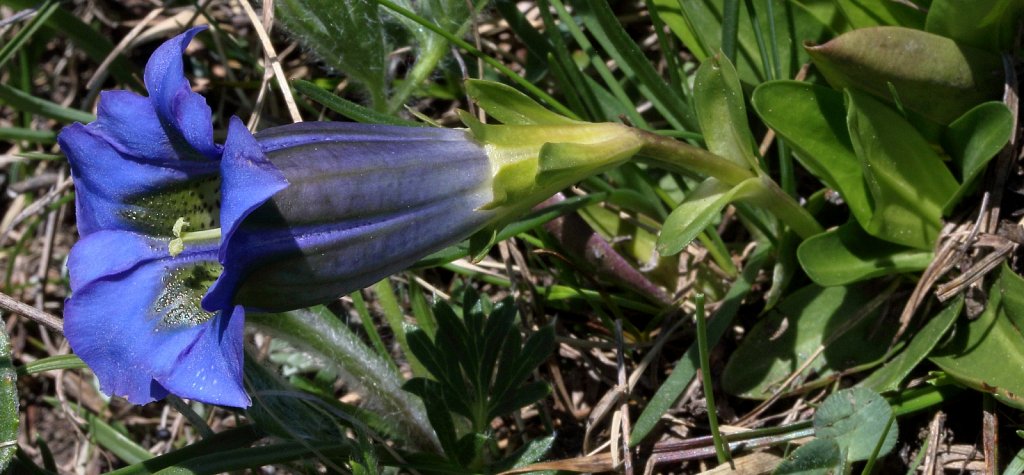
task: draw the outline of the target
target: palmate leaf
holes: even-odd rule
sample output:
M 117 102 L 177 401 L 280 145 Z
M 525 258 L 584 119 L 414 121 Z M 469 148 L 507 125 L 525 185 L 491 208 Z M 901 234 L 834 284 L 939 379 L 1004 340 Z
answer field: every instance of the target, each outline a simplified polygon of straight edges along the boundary
M 547 395 L 550 389 L 544 381 L 524 384 L 530 375 L 555 349 L 554 330 L 546 326 L 530 335 L 524 343 L 515 325 L 516 307 L 510 298 L 494 306 L 471 289 L 465 289 L 460 318 L 452 308 L 442 301 L 435 304 L 434 310 L 437 326 L 433 339 L 420 329 L 408 333 L 409 348 L 434 379 L 412 378 L 402 388 L 421 397 L 450 463 L 455 463 L 464 468 L 478 468 L 490 440 L 488 429 L 491 420 L 533 403 Z M 456 423 L 452 417 L 457 414 L 469 421 L 469 431 L 459 431 L 465 424 Z

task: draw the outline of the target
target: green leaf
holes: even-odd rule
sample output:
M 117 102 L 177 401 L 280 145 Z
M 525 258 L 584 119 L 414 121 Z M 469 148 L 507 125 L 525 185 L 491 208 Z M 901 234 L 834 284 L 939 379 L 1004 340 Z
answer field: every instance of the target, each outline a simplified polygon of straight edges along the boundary
M 877 455 L 884 455 L 890 452 L 895 444 L 898 431 L 895 424 L 886 432 L 889 421 L 893 416 L 893 411 L 885 399 L 870 389 L 857 387 L 838 391 L 827 398 L 818 408 L 814 417 L 814 425 L 816 438 L 835 440 L 847 461 L 861 461 L 870 458 L 884 433 L 885 438 Z
M 238 448 L 247 447 L 262 437 L 252 425 L 244 425 L 236 428 L 229 429 L 177 450 L 110 472 L 106 475 L 148 475 L 169 467 L 208 455 L 215 455 Z
M 1010 51 L 1021 18 L 1024 13 L 1024 3 L 1017 0 L 933 0 L 928 8 L 927 19 L 924 27 L 926 31 L 950 38 L 964 44 L 997 52 Z
M 796 149 L 796 156 L 800 163 L 829 187 L 838 191 L 858 221 L 863 225 L 869 224 L 873 211 L 868 189 L 864 179 L 860 161 L 855 154 L 845 120 L 846 110 L 842 93 L 829 88 L 795 81 L 771 81 L 758 86 L 752 95 L 751 101 L 755 110 L 765 123 L 785 139 L 786 144 Z
M 679 253 L 702 231 L 718 217 L 724 207 L 731 202 L 754 196 L 763 188 L 762 179 L 755 177 L 743 181 L 734 187 L 713 178 L 707 179 L 686 195 L 685 201 L 668 215 L 658 236 L 657 248 L 658 253 L 664 256 Z
M 879 26 L 901 26 L 910 28 L 921 29 L 925 24 L 925 10 L 894 1 L 862 0 L 835 0 L 837 6 L 849 23 L 851 29 L 858 29 Z
M 15 454 L 17 449 L 19 418 L 18 408 L 19 402 L 16 385 L 17 375 L 11 360 L 11 344 L 5 328 L 0 330 L 0 472 L 4 471 Z
M 1024 337 L 1020 326 L 1024 321 L 1024 306 L 1020 300 L 1024 292 L 1024 280 L 1003 264 L 999 273 L 999 278 L 991 287 L 986 308 L 979 317 L 972 321 L 961 319 L 954 330 L 953 338 L 934 351 L 930 359 L 951 377 L 963 384 L 977 390 L 994 394 L 999 401 L 1019 409 L 1024 409 L 1024 365 L 1007 363 L 1024 361 Z
M 836 473 L 841 461 L 839 447 L 835 441 L 828 439 L 814 439 L 795 450 L 780 463 L 772 473 L 776 475 L 830 475 Z
M 972 189 L 977 180 L 981 176 L 990 160 L 996 156 L 1009 140 L 1013 131 L 1013 117 L 1008 108 L 1001 102 L 988 102 L 975 107 L 949 125 L 942 135 L 943 148 L 951 157 L 955 169 L 959 174 L 961 184 L 957 191 L 945 204 L 944 210 L 947 215 Z
M 646 436 L 652 431 L 662 416 L 666 414 L 693 379 L 700 365 L 698 344 L 694 341 L 687 350 L 686 354 L 678 360 L 668 378 L 664 381 L 641 414 L 634 425 L 629 444 L 633 447 L 641 443 Z M 771 250 L 770 246 L 759 245 L 743 270 L 739 278 L 732 285 L 708 323 L 707 339 L 709 347 L 714 346 L 730 326 L 744 299 L 750 291 Z
M 693 112 L 684 100 L 681 91 L 673 91 L 659 75 L 644 53 L 625 30 L 607 2 L 602 0 L 586 0 L 575 4 L 577 10 L 590 32 L 606 52 L 611 57 L 644 97 L 678 130 L 693 130 L 696 125 Z
M 749 127 L 743 93 L 735 69 L 729 59 L 719 55 L 715 55 L 706 59 L 697 70 L 694 81 L 694 99 L 698 121 L 709 151 L 753 171 L 760 169 L 757 157 L 753 153 L 754 139 Z
M 877 319 L 882 316 L 881 299 L 886 296 L 870 286 L 822 287 L 810 285 L 790 295 L 759 320 L 746 336 L 729 360 L 722 375 L 722 387 L 731 394 L 750 399 L 765 399 L 775 394 L 778 385 L 820 351 L 818 355 L 794 381 L 793 386 L 809 383 L 808 378 L 813 377 L 819 380 L 837 372 L 875 361 L 885 355 L 895 329 L 894 325 L 878 325 Z
M 10 107 L 26 113 L 37 114 L 66 123 L 75 122 L 88 123 L 95 120 L 95 116 L 89 113 L 74 109 L 68 108 L 47 100 L 35 97 L 5 84 L 0 84 L 0 102 Z
M 580 123 L 550 111 L 512 87 L 492 81 L 470 79 L 465 82 L 466 91 L 467 95 L 489 114 L 506 125 L 570 125 Z
M 155 473 L 159 475 L 187 475 L 210 474 L 256 469 L 267 465 L 282 464 L 309 459 L 347 460 L 353 455 L 353 444 L 347 440 L 328 442 L 294 441 L 284 441 L 256 447 L 249 447 L 218 451 L 214 453 L 180 461 Z
M 797 256 L 803 268 L 814 282 L 822 286 L 844 285 L 886 275 L 923 270 L 930 264 L 934 256 L 932 252 L 907 247 L 880 240 L 869 235 L 853 220 L 839 227 L 814 236 L 804 241 L 798 248 Z
M 297 79 L 292 81 L 292 86 L 299 92 L 327 108 L 357 122 L 406 126 L 424 127 L 428 124 L 402 119 L 391 115 L 378 112 L 342 98 L 306 80 Z
M 322 398 L 299 391 L 282 379 L 277 372 L 261 364 L 246 353 L 245 364 L 246 388 L 253 397 L 253 405 L 246 410 L 246 414 L 263 431 L 285 439 L 318 440 L 338 440 L 346 437 L 348 428 L 362 430 L 365 425 L 383 435 L 391 437 L 401 437 L 386 420 L 374 412 L 341 403 L 333 399 Z
M 353 332 L 325 307 L 319 306 L 311 309 L 300 310 L 279 314 L 252 313 L 246 316 L 247 322 L 282 339 L 322 360 L 336 369 L 350 376 L 346 381 L 358 387 L 368 403 L 380 408 L 394 428 L 392 432 L 400 434 L 413 446 L 429 450 L 439 446 L 421 404 L 400 388 L 403 382 L 399 374 L 394 373 L 386 360 L 358 338 Z
M 838 89 L 856 88 L 888 101 L 893 101 L 893 90 L 903 106 L 942 124 L 948 124 L 981 102 L 998 98 L 1003 91 L 1003 66 L 1000 57 L 986 51 L 959 44 L 948 38 L 913 29 L 897 27 L 878 27 L 855 30 L 844 34 L 822 45 L 806 47 L 815 64 L 831 85 Z
M 865 179 L 874 202 L 874 213 L 871 220 L 864 228 L 871 235 L 895 243 L 926 250 L 931 250 L 940 228 L 942 208 L 949 196 L 955 194 L 959 185 L 935 151 L 907 121 L 894 110 L 863 93 L 847 89 L 849 105 L 847 121 L 854 149 L 862 164 Z
M 930 317 L 922 328 L 916 331 L 908 345 L 897 355 L 891 359 L 857 385 L 881 392 L 898 390 L 900 384 L 928 355 L 952 326 L 961 312 L 964 298 L 960 297 L 944 306 L 938 314 Z
M 821 41 L 831 32 L 833 22 L 823 23 L 817 16 L 830 17 L 831 5 L 814 11 L 795 1 L 771 0 L 774 18 L 769 18 L 766 11 L 757 11 L 762 31 L 771 31 L 769 21 L 774 22 L 777 35 L 775 41 L 782 78 L 792 78 L 809 59 L 800 46 L 804 41 Z M 723 2 L 719 0 L 653 0 L 659 14 L 665 22 L 695 56 L 701 61 L 717 53 L 722 47 L 722 36 Z M 741 2 L 737 35 L 737 57 L 734 62 L 740 79 L 745 85 L 754 86 L 775 76 L 764 69 L 765 62 L 760 53 L 750 14 L 746 10 L 746 2 Z
M 552 435 L 542 438 L 531 440 L 504 459 L 496 464 L 493 468 L 495 472 L 500 472 L 526 466 L 542 459 L 552 447 L 556 437 Z
M 83 369 L 88 367 L 77 355 L 70 354 L 66 355 L 57 355 L 44 358 L 28 363 L 21 367 L 17 368 L 18 375 L 25 375 L 34 374 L 47 371 L 65 369 Z
M 330 67 L 340 70 L 366 87 L 370 95 L 374 109 L 379 110 L 386 108 L 386 92 L 387 85 L 385 65 L 390 48 L 386 45 L 384 24 L 381 19 L 377 2 L 369 0 L 353 0 L 346 2 L 345 8 L 339 8 L 334 0 L 281 0 L 276 3 L 276 18 L 299 42 L 312 51 Z

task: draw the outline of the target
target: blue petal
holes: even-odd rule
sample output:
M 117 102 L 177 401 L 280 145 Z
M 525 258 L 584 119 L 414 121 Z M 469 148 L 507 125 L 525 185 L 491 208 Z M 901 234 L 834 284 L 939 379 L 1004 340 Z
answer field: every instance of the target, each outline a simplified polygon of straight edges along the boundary
M 183 397 L 209 403 L 240 407 L 250 405 L 242 384 L 242 334 L 244 314 L 239 308 L 210 314 L 199 309 L 198 300 L 204 288 L 198 288 L 194 278 L 201 269 L 208 276 L 207 266 L 216 265 L 216 243 L 187 247 L 185 253 L 173 258 L 167 255 L 167 241 L 128 232 L 104 231 L 83 239 L 73 248 L 69 266 L 73 276 L 73 292 L 65 307 L 65 333 L 72 348 L 92 369 L 99 379 L 104 392 L 127 398 L 131 403 L 142 404 L 164 397 L 168 391 Z M 109 246 L 133 253 L 134 263 L 126 257 L 100 271 L 84 269 L 80 266 L 100 263 Z
M 196 34 L 206 29 L 205 25 L 191 29 L 162 44 L 149 59 L 144 74 L 144 81 L 151 100 L 158 116 L 174 147 L 184 159 L 216 159 L 220 153 L 220 149 L 213 141 L 213 128 L 211 118 L 211 111 L 203 96 L 193 92 L 184 72 L 182 56 L 187 46 Z
M 259 145 L 241 121 L 236 117 L 232 117 L 229 126 L 228 134 L 221 163 L 222 177 L 222 204 L 220 213 L 222 234 L 219 258 L 222 264 L 228 262 L 227 243 L 232 241 L 232 237 L 245 218 L 275 194 L 288 186 L 288 182 L 277 168 L 267 160 Z M 211 288 L 203 302 L 203 307 L 211 311 L 233 307 L 233 293 L 238 284 L 236 280 L 237 273 L 226 276 L 222 275 Z
M 101 91 L 96 120 L 87 127 L 96 135 L 102 135 L 109 144 L 122 155 L 136 157 L 141 161 L 151 160 L 159 162 L 163 161 L 178 160 L 178 156 L 153 107 L 152 100 L 129 91 L 115 90 Z
M 218 166 L 217 162 L 193 162 L 139 157 L 123 153 L 103 135 L 90 126 L 72 124 L 61 131 L 58 140 L 70 163 L 76 187 L 76 207 L 79 232 L 83 237 L 103 229 L 116 229 L 136 231 L 154 235 L 170 235 L 171 227 L 178 217 L 189 217 L 196 221 L 209 220 L 212 227 L 216 227 L 217 215 L 210 211 L 216 198 Z
M 160 252 L 167 253 L 167 241 L 118 231 L 99 231 L 82 238 L 74 247 L 68 258 L 67 266 L 70 271 L 70 285 L 72 289 L 80 289 L 88 283 L 104 277 L 119 274 L 129 270 L 140 264 L 141 256 L 148 256 Z
M 224 152 L 221 163 L 222 183 L 222 204 L 220 213 L 222 232 L 222 241 L 228 242 L 244 218 L 274 195 L 288 186 L 288 182 L 284 176 L 265 156 L 256 140 L 237 117 L 231 117 Z M 220 256 L 222 260 L 226 256 L 222 247 Z

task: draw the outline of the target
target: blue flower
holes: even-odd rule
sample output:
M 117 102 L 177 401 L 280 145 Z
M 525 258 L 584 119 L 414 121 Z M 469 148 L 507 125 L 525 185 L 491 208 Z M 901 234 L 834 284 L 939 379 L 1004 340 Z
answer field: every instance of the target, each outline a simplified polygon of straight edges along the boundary
M 69 256 L 72 294 L 65 307 L 65 333 L 74 351 L 93 369 L 106 393 L 123 396 L 133 403 L 146 403 L 173 393 L 205 402 L 246 407 L 250 401 L 242 385 L 242 351 L 244 311 L 240 305 L 204 310 L 200 303 L 207 289 L 220 274 L 219 239 L 193 240 L 183 252 L 172 256 L 168 249 L 175 236 L 175 225 L 181 218 L 196 230 L 218 228 L 220 221 L 220 159 L 223 148 L 214 143 L 210 109 L 202 96 L 193 93 L 183 74 L 182 54 L 186 46 L 201 29 L 193 29 L 161 45 L 147 64 L 144 78 L 149 97 L 123 91 L 102 92 L 96 121 L 88 125 L 74 124 L 63 129 L 58 140 L 70 163 L 76 186 L 77 221 L 81 238 Z M 243 198 L 253 207 L 267 196 L 254 195 Z
M 499 109 L 516 123 L 504 126 L 485 125 L 467 118 L 469 131 L 326 122 L 290 124 L 251 134 L 237 118 L 231 117 L 224 146 L 214 143 L 210 109 L 201 95 L 192 92 L 183 74 L 182 52 L 200 28 L 195 28 L 163 44 L 150 59 L 144 75 L 148 98 L 120 90 L 102 93 L 96 122 L 67 126 L 57 138 L 73 169 L 80 239 L 69 257 L 72 293 L 65 308 L 65 333 L 74 351 L 94 370 L 104 391 L 141 404 L 172 394 L 205 402 L 240 407 L 250 404 L 242 383 L 242 354 L 245 311 L 287 311 L 329 301 L 408 267 L 420 259 L 526 210 L 574 181 L 627 160 L 642 144 L 632 131 L 618 124 L 588 124 L 554 116 L 534 105 L 516 109 L 517 97 Z

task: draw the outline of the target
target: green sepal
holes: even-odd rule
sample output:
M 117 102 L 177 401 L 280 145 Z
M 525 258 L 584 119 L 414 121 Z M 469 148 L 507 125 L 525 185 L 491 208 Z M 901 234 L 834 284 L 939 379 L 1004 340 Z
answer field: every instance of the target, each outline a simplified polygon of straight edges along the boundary
M 500 83 L 484 80 L 470 79 L 465 82 L 466 93 L 472 100 L 489 114 L 503 123 L 509 125 L 567 125 L 584 123 L 573 120 L 550 111 L 545 108 L 514 88 Z
M 555 192 L 592 175 L 622 163 L 637 153 L 644 143 L 638 131 L 620 124 L 576 122 L 545 125 L 492 125 L 484 124 L 465 111 L 460 111 L 460 116 L 475 138 L 484 145 L 493 170 L 493 196 L 491 202 L 483 206 L 483 210 L 492 210 L 505 207 L 508 212 L 520 211 L 545 199 Z

